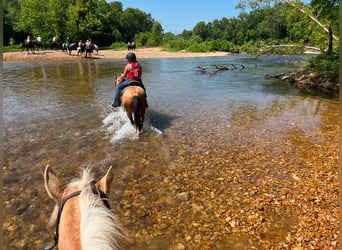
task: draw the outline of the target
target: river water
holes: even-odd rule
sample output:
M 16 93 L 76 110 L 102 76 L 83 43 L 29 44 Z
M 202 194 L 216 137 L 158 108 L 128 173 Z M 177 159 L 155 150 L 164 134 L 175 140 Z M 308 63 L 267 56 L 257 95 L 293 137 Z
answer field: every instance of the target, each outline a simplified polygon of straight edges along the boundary
M 217 246 L 230 245 L 218 236 L 204 238 L 179 226 L 176 230 L 172 223 L 152 223 L 147 215 L 141 216 L 143 210 L 155 211 L 147 205 L 167 197 L 168 192 L 173 193 L 170 172 L 191 169 L 204 165 L 214 168 L 221 166 L 230 167 L 226 161 L 234 156 L 226 153 L 227 148 L 233 148 L 234 155 L 239 158 L 239 153 L 252 151 L 271 152 L 274 157 L 284 157 L 285 161 L 293 161 L 292 156 L 272 144 L 275 138 L 294 130 L 318 143 L 326 142 L 327 138 L 317 136 L 318 131 L 324 133 L 324 129 L 331 124 L 337 124 L 338 101 L 323 97 L 305 94 L 285 83 L 276 83 L 264 80 L 264 75 L 297 70 L 296 62 L 303 60 L 304 56 L 263 56 L 255 59 L 245 55 L 232 55 L 224 57 L 186 58 L 170 59 L 140 59 L 144 69 L 143 80 L 147 90 L 149 106 L 142 134 L 136 136 L 122 109 L 114 110 L 110 105 L 114 96 L 113 75 L 121 73 L 125 60 L 93 60 L 81 61 L 4 63 L 3 91 L 4 123 L 4 198 L 5 218 L 4 222 L 5 242 L 6 249 L 39 249 L 52 242 L 54 228 L 46 228 L 53 206 L 44 189 L 43 172 L 46 165 L 50 165 L 65 183 L 78 176 L 83 167 L 91 166 L 98 177 L 111 165 L 115 166 L 116 177 L 111 198 L 114 212 L 118 213 L 122 222 L 129 232 L 137 237 L 137 244 L 131 249 L 145 249 L 149 243 L 154 249 L 193 247 L 205 240 Z M 229 70 L 212 75 L 198 73 L 198 66 L 211 70 L 212 65 L 228 66 Z M 158 211 L 178 209 L 179 202 L 158 202 Z M 173 191 L 179 199 L 191 203 L 191 198 L 182 194 L 191 187 L 183 187 Z M 200 179 L 212 175 L 204 171 L 198 174 Z M 247 165 L 248 160 L 242 157 L 234 162 L 243 162 Z M 127 191 L 132 190 L 137 193 L 128 197 Z M 302 145 L 293 145 L 295 153 Z M 188 175 L 177 183 L 185 182 Z M 188 210 L 184 215 L 193 216 Z M 243 239 L 246 245 L 252 241 Z M 273 177 L 281 174 L 272 172 Z M 261 160 L 257 164 L 267 164 Z M 165 213 L 161 218 L 167 219 Z

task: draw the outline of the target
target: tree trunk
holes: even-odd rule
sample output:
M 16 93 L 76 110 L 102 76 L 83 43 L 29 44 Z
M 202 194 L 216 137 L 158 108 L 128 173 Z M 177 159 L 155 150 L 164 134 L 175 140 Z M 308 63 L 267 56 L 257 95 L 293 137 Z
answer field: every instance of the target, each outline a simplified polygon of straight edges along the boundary
M 329 30 L 328 46 L 327 53 L 331 53 L 333 50 L 333 37 L 332 26 L 330 22 L 328 30 Z

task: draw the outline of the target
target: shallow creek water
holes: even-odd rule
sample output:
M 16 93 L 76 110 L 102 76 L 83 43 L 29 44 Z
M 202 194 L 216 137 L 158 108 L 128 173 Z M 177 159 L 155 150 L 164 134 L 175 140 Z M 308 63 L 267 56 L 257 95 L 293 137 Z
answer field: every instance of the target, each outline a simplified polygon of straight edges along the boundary
M 224 57 L 165 59 L 141 59 L 144 70 L 143 80 L 147 89 L 149 105 L 142 135 L 136 135 L 122 110 L 114 110 L 110 105 L 114 95 L 113 76 L 120 73 L 125 62 L 121 60 L 94 60 L 75 62 L 4 63 L 3 91 L 4 119 L 4 236 L 6 249 L 41 249 L 52 242 L 54 228 L 46 228 L 53 206 L 44 189 L 43 172 L 46 165 L 50 165 L 66 184 L 79 175 L 83 167 L 91 166 L 96 176 L 101 176 L 110 165 L 114 165 L 115 177 L 110 198 L 113 210 L 135 242 L 129 249 L 229 249 L 285 247 L 307 243 L 317 247 L 314 234 L 307 233 L 308 240 L 299 241 L 297 236 L 315 226 L 314 220 L 301 224 L 301 217 L 306 215 L 296 203 L 318 211 L 337 221 L 337 193 L 320 191 L 319 184 L 331 189 L 337 188 L 337 145 L 338 101 L 305 94 L 290 86 L 264 80 L 264 75 L 295 70 L 293 64 L 304 57 L 267 56 L 255 59 L 243 54 Z M 230 70 L 211 76 L 197 72 L 198 65 L 210 69 L 212 64 L 229 66 Z M 324 225 L 333 228 L 326 236 L 322 231 L 320 223 L 317 230 L 332 247 L 335 243 L 336 223 Z M 321 203 L 304 198 L 315 192 Z M 232 65 L 244 65 L 243 69 L 232 69 Z

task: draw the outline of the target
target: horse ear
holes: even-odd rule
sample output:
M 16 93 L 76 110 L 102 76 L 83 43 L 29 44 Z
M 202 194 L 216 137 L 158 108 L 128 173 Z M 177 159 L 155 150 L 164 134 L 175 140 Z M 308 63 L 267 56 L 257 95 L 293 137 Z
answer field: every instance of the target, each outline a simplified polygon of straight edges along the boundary
M 112 167 L 111 165 L 110 167 L 105 175 L 95 184 L 98 190 L 99 190 L 105 194 L 107 194 L 107 196 L 110 192 L 110 186 L 113 180 L 113 176 Z
M 47 165 L 44 172 L 44 178 L 45 188 L 50 198 L 51 198 L 56 201 L 56 202 L 61 200 L 63 194 L 64 188 L 62 184 L 58 179 L 51 169 L 50 169 L 49 165 Z

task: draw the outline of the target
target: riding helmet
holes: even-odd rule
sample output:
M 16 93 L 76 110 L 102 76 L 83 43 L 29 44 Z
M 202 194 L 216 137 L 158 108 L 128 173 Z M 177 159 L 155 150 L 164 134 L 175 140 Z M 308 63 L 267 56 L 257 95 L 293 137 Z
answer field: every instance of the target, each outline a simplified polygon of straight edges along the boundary
M 136 60 L 136 55 L 134 53 L 130 52 L 126 55 L 126 59 L 130 62 L 133 62 L 131 61 L 135 62 Z

